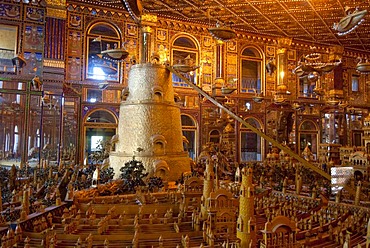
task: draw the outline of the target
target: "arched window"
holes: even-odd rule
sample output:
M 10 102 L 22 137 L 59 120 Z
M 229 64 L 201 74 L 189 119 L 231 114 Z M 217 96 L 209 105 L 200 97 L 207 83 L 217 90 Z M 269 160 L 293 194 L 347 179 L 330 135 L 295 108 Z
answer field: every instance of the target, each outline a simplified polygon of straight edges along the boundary
M 240 158 L 241 162 L 248 161 L 261 161 L 262 159 L 262 138 L 257 134 L 253 132 L 249 129 L 243 125 L 241 127 L 240 136 L 241 134 L 240 143 Z M 261 129 L 261 125 L 260 124 L 256 119 L 252 118 L 249 118 L 245 121 L 256 128 Z
M 196 139 L 197 135 L 196 134 L 197 129 L 196 124 L 192 117 L 182 114 L 181 117 L 182 129 L 183 135 L 186 139 L 186 142 L 184 142 L 184 150 L 188 152 L 189 153 L 189 157 L 193 159 L 194 161 L 196 158 Z
M 219 130 L 212 130 L 211 132 L 210 130 L 209 137 L 209 142 L 211 142 L 215 144 L 219 144 L 220 143 L 220 139 L 221 135 Z
M 13 153 L 16 154 L 17 154 L 19 146 L 19 139 L 18 126 L 15 126 L 14 129 L 14 140 Z
M 110 112 L 103 110 L 98 110 L 92 113 L 86 118 L 86 122 L 95 123 L 116 123 L 116 119 Z
M 312 153 L 315 159 L 317 158 L 318 144 L 318 131 L 317 127 L 313 121 L 307 120 L 303 122 L 302 122 L 300 126 L 299 127 L 299 139 L 300 155 L 306 147 L 308 147 Z
M 103 23 L 99 22 L 90 26 L 87 31 L 86 38 L 87 49 L 86 74 L 86 78 L 89 79 L 101 80 L 118 81 L 119 79 L 119 65 L 115 62 L 109 61 L 102 58 L 101 53 L 103 51 L 121 47 L 121 38 L 119 30 L 114 26 L 108 23 Z
M 36 140 L 36 147 L 40 147 L 41 145 L 41 140 L 40 129 L 37 129 L 36 132 L 36 138 L 35 136 Z
M 245 93 L 254 93 L 257 91 L 259 94 L 263 90 L 262 79 L 262 75 L 263 71 L 262 70 L 263 66 L 262 65 L 263 59 L 261 54 L 256 48 L 252 47 L 246 47 L 241 54 L 241 79 L 240 92 Z
M 116 133 L 117 126 L 118 120 L 114 113 L 104 109 L 97 109 L 87 115 L 84 121 L 84 128 L 85 132 L 84 141 L 84 147 L 85 147 L 84 151 L 85 164 L 88 162 L 93 162 L 88 160 L 90 154 L 97 151 L 102 148 L 101 145 L 105 142 L 111 140 Z
M 172 60 L 173 65 L 180 64 L 185 64 L 196 65 L 198 62 L 198 47 L 193 39 L 189 37 L 184 36 L 180 36 L 173 41 L 171 53 L 172 55 Z M 172 74 L 172 80 L 174 86 L 185 87 L 190 87 L 174 74 Z M 186 74 L 186 76 L 193 84 L 198 84 L 197 79 L 196 71 L 193 71 Z

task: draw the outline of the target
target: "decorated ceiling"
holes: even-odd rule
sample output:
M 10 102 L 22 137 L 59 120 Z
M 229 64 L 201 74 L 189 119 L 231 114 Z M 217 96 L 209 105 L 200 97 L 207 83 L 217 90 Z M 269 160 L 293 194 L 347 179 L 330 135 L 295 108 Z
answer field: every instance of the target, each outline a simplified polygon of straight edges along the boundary
M 144 0 L 140 1 L 136 0 L 99 0 L 94 2 L 100 4 L 122 6 L 124 2 L 128 2 L 132 4 L 142 4 L 143 13 L 157 14 L 160 17 L 179 20 L 192 23 L 196 23 L 213 27 L 218 23 L 232 28 L 236 31 L 243 31 L 264 36 L 281 37 L 289 37 L 299 41 L 313 42 L 321 44 L 335 45 L 339 45 L 351 50 L 359 52 L 370 52 L 370 12 L 370 0 Z

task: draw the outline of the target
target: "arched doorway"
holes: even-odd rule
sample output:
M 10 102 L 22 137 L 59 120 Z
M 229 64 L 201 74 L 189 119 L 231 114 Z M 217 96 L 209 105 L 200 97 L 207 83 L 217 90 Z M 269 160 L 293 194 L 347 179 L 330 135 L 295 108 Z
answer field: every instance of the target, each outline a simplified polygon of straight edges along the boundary
M 87 115 L 84 121 L 84 164 L 90 163 L 93 161 L 89 161 L 89 155 L 96 151 L 100 149 L 100 145 L 105 142 L 109 141 L 116 133 L 118 121 L 116 116 L 114 114 L 107 110 L 102 109 L 98 109 L 93 111 Z
M 241 162 L 250 161 L 262 161 L 262 154 L 263 148 L 262 144 L 263 144 L 261 136 L 255 133 L 249 129 L 242 125 L 240 131 L 240 160 Z M 248 123 L 252 126 L 262 131 L 261 126 L 261 124 L 254 118 L 247 118 L 246 121 Z
M 248 46 L 243 49 L 240 58 L 241 58 L 240 71 L 241 78 L 240 83 L 241 81 L 240 88 L 240 92 L 245 93 L 255 93 L 255 92 L 259 93 L 263 92 L 264 88 L 263 81 L 263 57 L 262 52 L 258 49 L 254 47 Z
M 308 146 L 312 153 L 315 159 L 317 159 L 318 145 L 318 129 L 314 122 L 310 120 L 305 120 L 307 121 L 303 121 L 299 127 L 299 154 L 302 154 L 303 150 Z
M 192 37 L 188 35 L 183 34 L 173 39 L 171 53 L 173 64 L 185 64 L 187 60 L 191 60 L 193 64 L 197 64 L 199 59 L 199 49 L 198 42 Z M 185 83 L 182 79 L 178 77 L 174 74 L 172 74 L 172 82 L 175 87 L 191 87 Z M 197 72 L 193 71 L 183 76 L 185 76 L 191 82 L 195 84 L 199 85 L 198 78 L 196 73 Z
M 194 160 L 196 159 L 197 149 L 196 150 L 197 144 L 196 142 L 197 138 L 197 128 L 195 120 L 190 116 L 183 114 L 181 114 L 181 119 L 183 136 L 187 139 L 184 145 L 184 150 L 188 152 L 189 153 L 189 157 L 193 159 Z

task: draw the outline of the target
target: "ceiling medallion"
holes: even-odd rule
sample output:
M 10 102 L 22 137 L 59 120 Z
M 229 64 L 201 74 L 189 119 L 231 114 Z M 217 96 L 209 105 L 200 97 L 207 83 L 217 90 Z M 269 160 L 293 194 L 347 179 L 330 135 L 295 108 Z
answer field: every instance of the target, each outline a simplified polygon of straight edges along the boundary
M 367 13 L 367 10 L 359 10 L 357 6 L 356 8 L 345 7 L 345 10 L 346 16 L 341 19 L 338 23 L 334 23 L 333 28 L 334 30 L 338 31 L 338 35 L 342 36 L 347 34 L 353 31 L 354 30 L 365 20 L 364 17 Z
M 210 33 L 214 38 L 218 40 L 225 41 L 225 42 L 230 40 L 236 38 L 236 34 L 234 30 L 229 27 L 225 26 L 222 26 L 218 23 L 217 22 L 216 27 L 210 28 L 208 29 Z

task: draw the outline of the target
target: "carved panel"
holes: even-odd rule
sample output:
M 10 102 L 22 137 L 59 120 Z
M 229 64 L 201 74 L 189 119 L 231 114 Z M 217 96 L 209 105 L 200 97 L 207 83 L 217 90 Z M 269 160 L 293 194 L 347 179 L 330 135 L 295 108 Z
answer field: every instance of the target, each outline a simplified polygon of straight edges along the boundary
M 82 15 L 74 14 L 70 14 L 68 20 L 68 27 L 70 28 L 77 29 L 81 30 L 82 28 Z
M 20 6 L 11 4 L 0 4 L 0 16 L 3 18 L 16 19 L 20 19 L 21 17 L 21 10 Z
M 67 80 L 81 80 L 81 59 L 79 58 L 74 57 L 70 57 L 68 58 L 67 67 L 67 71 L 66 76 Z
M 45 9 L 35 7 L 31 7 L 25 6 L 25 16 L 24 20 L 32 22 L 37 22 L 41 23 L 44 22 L 45 14 Z
M 69 31 L 68 40 L 68 55 L 71 56 L 75 56 L 80 57 L 82 54 L 82 38 L 81 40 L 82 35 L 81 32 L 72 30 Z
M 156 32 L 156 40 L 160 42 L 167 42 L 168 40 L 168 31 L 165 29 L 160 29 L 158 28 Z
M 31 25 L 27 25 L 25 26 L 24 37 L 24 49 L 26 50 L 30 50 L 41 51 L 43 50 L 44 32 L 44 28 L 41 26 Z

